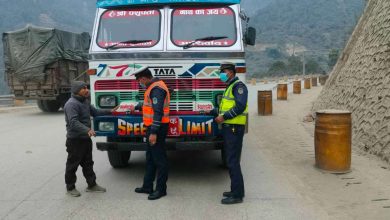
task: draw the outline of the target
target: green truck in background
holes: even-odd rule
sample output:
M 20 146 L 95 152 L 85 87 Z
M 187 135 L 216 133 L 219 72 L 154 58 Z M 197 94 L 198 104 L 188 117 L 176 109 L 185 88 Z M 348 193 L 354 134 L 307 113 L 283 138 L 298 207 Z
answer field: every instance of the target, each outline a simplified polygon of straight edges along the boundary
M 57 29 L 28 26 L 22 29 L 10 32 L 5 32 L 2 37 L 4 48 L 4 52 L 5 74 L 8 85 L 15 96 L 15 99 L 30 100 L 37 100 L 38 107 L 45 112 L 56 112 L 62 107 L 70 97 L 71 82 L 76 79 L 82 81 L 89 82 L 89 77 L 85 73 L 88 68 L 88 53 L 90 41 L 90 37 L 89 33 L 75 33 L 64 31 Z

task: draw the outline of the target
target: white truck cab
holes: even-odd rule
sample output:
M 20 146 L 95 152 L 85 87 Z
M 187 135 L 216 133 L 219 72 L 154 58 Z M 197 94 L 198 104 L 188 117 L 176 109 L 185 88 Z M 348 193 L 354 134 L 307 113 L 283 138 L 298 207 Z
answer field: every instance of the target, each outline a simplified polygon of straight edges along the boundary
M 218 126 L 213 120 L 213 117 L 200 114 L 203 110 L 209 110 L 218 106 L 226 85 L 219 80 L 219 67 L 222 62 L 232 62 L 236 64 L 237 75 L 244 81 L 246 72 L 245 55 L 245 44 L 254 44 L 255 32 L 253 28 L 246 28 L 247 17 L 240 10 L 240 0 L 98 0 L 96 18 L 91 41 L 89 66 L 92 73 L 90 77 L 92 103 L 98 108 L 112 108 L 120 104 L 120 110 L 115 116 L 94 117 L 94 125 L 98 135 L 107 137 L 107 142 L 97 143 L 98 149 L 108 151 L 108 155 L 111 165 L 115 167 L 126 166 L 132 150 L 146 150 L 146 143 L 142 142 L 145 131 L 142 121 L 142 112 L 134 114 L 128 114 L 128 108 L 142 101 L 144 90 L 140 89 L 133 74 L 146 67 L 150 69 L 155 77 L 162 79 L 171 90 L 170 119 L 168 137 L 174 140 L 168 149 L 192 150 L 201 149 L 222 149 Z M 245 22 L 243 27 L 241 20 Z

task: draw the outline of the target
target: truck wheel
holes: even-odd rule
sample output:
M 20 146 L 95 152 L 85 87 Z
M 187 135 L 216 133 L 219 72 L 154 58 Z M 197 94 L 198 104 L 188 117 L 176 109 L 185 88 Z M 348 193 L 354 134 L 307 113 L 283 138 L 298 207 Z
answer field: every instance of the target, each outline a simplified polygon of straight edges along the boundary
M 44 103 L 43 103 L 46 108 L 48 112 L 56 112 L 58 111 L 60 107 L 60 103 L 58 101 L 54 100 L 44 100 Z
M 44 100 L 37 100 L 37 104 L 40 110 L 44 112 L 48 112 L 48 111 L 45 105 L 44 104 Z
M 108 158 L 110 163 L 113 168 L 122 168 L 127 166 L 130 158 L 131 152 L 129 151 L 107 151 L 108 155 Z
M 227 168 L 227 164 L 226 155 L 224 148 L 222 148 L 221 151 L 221 156 L 222 166 L 225 168 Z

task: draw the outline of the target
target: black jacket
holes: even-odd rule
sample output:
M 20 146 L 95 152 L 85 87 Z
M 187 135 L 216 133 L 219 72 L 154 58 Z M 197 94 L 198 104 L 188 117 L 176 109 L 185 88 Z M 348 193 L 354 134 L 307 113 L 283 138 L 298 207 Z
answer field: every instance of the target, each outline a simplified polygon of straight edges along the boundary
M 99 110 L 92 106 L 88 100 L 80 96 L 74 95 L 66 102 L 64 107 L 66 126 L 67 134 L 67 138 L 89 138 L 88 132 L 91 128 L 91 116 L 95 117 L 96 116 L 106 115 L 111 114 L 111 110 Z

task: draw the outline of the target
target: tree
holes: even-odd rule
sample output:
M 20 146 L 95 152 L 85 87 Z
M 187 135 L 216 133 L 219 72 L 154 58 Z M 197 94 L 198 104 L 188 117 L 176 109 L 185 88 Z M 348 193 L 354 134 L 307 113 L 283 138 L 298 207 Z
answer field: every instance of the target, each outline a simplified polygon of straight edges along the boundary
M 339 50 L 337 49 L 331 49 L 328 56 L 328 65 L 330 68 L 331 70 L 337 62 L 339 55 Z
M 267 48 L 266 51 L 266 53 L 269 58 L 278 59 L 282 57 L 282 54 L 279 49 L 273 48 Z
M 301 57 L 293 56 L 295 55 L 288 57 L 288 65 L 287 63 L 288 72 L 289 74 L 293 74 L 298 72 L 300 73 L 302 72 L 302 68 L 303 64 L 300 58 Z
M 322 73 L 323 71 L 318 62 L 313 59 L 309 59 L 306 64 L 306 69 L 307 73 Z
M 285 74 L 287 70 L 287 66 L 286 65 L 283 61 L 278 61 L 274 62 L 271 66 L 268 71 L 268 74 L 272 76 L 283 75 Z

